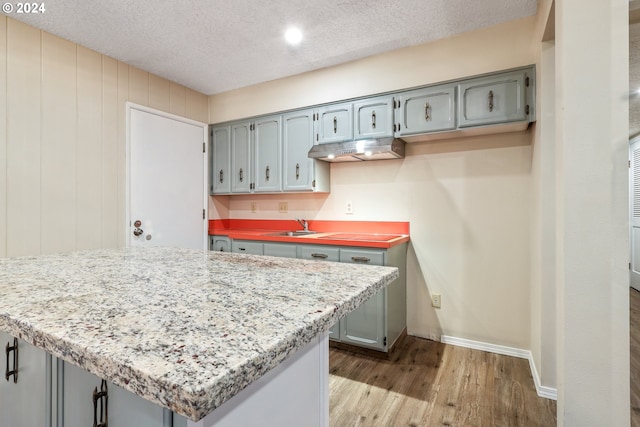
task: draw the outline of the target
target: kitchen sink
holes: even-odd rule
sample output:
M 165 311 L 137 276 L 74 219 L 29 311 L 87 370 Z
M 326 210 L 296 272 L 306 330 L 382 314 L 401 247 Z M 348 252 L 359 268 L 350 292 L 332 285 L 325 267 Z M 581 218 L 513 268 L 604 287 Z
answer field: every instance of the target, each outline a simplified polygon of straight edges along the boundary
M 275 236 L 288 236 L 292 237 L 301 236 L 305 236 L 314 234 L 318 233 L 315 231 L 311 231 L 300 230 L 296 231 L 286 231 L 275 233 L 270 234 L 268 235 Z

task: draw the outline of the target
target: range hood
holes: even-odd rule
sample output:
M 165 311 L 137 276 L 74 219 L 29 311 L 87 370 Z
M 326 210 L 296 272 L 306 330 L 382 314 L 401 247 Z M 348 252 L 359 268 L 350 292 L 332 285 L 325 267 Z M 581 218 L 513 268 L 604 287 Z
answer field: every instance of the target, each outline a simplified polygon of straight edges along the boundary
M 405 157 L 405 142 L 399 139 L 391 137 L 387 138 L 361 140 L 335 143 L 315 144 L 308 153 L 308 157 L 329 162 L 366 161 L 371 160 L 400 159 Z

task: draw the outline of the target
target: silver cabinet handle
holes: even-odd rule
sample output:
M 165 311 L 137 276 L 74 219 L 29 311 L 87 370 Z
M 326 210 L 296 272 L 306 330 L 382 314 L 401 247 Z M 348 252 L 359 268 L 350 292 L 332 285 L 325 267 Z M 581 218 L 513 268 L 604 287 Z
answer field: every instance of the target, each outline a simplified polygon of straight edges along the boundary
M 324 259 L 328 258 L 328 256 L 327 254 L 317 253 L 313 253 L 312 252 L 311 257 L 316 258 L 320 258 Z
M 270 179 L 270 170 L 269 166 L 266 166 L 265 175 L 266 182 L 267 181 L 271 180 Z
M 372 129 L 375 129 L 376 127 L 376 114 L 374 110 L 372 113 Z
M 493 91 L 489 91 L 488 96 L 488 104 L 489 112 L 492 112 L 494 107 L 494 96 Z
M 13 375 L 13 380 L 14 384 L 17 383 L 18 377 L 18 342 L 17 338 L 14 338 L 13 345 L 12 347 L 8 341 L 5 348 L 6 356 L 6 364 L 5 377 L 6 381 L 9 381 L 9 377 Z M 9 354 L 13 351 L 13 365 L 11 371 L 9 364 Z
M 298 180 L 300 176 L 300 166 L 298 162 L 296 165 L 296 169 L 295 174 L 296 180 Z
M 350 258 L 352 259 L 351 260 L 355 262 L 369 262 L 370 260 L 371 259 L 366 257 L 360 256 L 354 256 Z
M 334 134 L 338 133 L 337 132 L 337 118 L 338 117 L 334 116 L 333 121 L 334 130 Z
M 431 107 L 430 103 L 426 102 L 425 105 L 425 120 L 427 121 L 431 121 Z
M 219 172 L 219 182 L 222 183 L 223 183 L 223 172 L 222 168 Z
M 243 182 L 243 170 L 244 169 L 240 168 L 239 173 L 239 181 L 242 182 Z

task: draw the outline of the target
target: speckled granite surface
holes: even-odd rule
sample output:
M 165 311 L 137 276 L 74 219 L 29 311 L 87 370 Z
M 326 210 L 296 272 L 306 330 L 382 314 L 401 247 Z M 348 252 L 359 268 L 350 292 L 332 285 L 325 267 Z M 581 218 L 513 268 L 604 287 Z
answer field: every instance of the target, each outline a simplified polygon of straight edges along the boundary
M 0 260 L 0 330 L 8 332 L 145 398 L 197 421 L 300 348 L 397 277 L 397 268 L 366 266 L 170 248 L 129 248 Z

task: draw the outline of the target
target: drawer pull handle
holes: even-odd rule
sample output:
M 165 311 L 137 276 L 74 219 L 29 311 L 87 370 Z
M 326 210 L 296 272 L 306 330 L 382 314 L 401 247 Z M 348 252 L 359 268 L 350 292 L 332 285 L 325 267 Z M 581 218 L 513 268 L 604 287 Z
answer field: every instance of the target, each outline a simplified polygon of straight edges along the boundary
M 271 180 L 270 179 L 270 170 L 269 166 L 266 166 L 265 175 L 266 182 L 267 181 Z
M 376 114 L 374 110 L 372 113 L 372 129 L 375 129 L 376 127 Z
M 242 182 L 243 182 L 243 170 L 244 169 L 240 168 L 239 173 L 239 181 Z
M 300 166 L 298 162 L 296 165 L 296 170 L 295 174 L 296 180 L 298 180 L 300 176 Z
M 237 248 L 241 251 L 245 251 L 247 249 L 243 247 L 241 247 Z
M 100 387 L 100 391 L 95 387 L 92 396 L 94 413 L 93 411 L 93 427 L 108 427 L 108 392 L 106 380 L 102 380 Z M 98 419 L 98 401 L 100 401 L 100 413 Z
M 354 256 L 350 258 L 352 259 L 351 260 L 355 262 L 369 262 L 370 260 L 371 259 L 363 256 Z
M 219 172 L 219 182 L 222 183 L 223 183 L 223 172 L 222 168 Z
M 489 91 L 488 98 L 488 104 L 489 112 L 492 112 L 494 107 L 494 96 L 493 91 Z
M 12 347 L 8 341 L 5 348 L 6 356 L 6 364 L 5 377 L 6 381 L 9 381 L 9 377 L 13 375 L 13 380 L 14 384 L 17 383 L 18 377 L 18 342 L 17 338 L 14 338 L 13 345 Z M 13 351 L 13 369 L 9 370 L 9 354 Z
M 333 121 L 333 129 L 335 135 L 337 132 L 337 118 L 338 117 L 334 116 Z
M 327 254 L 317 253 L 313 253 L 310 255 L 314 258 L 320 258 L 324 259 L 328 258 L 328 256 Z

